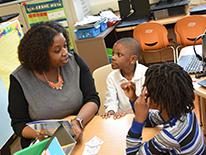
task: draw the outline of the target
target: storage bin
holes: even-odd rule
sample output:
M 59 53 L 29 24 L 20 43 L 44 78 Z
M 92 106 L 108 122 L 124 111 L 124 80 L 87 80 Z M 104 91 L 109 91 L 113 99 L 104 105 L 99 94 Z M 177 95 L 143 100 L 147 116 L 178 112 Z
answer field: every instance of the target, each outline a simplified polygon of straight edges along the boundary
M 106 20 L 100 23 L 100 31 L 102 32 L 106 30 L 108 26 L 107 25 L 107 21 Z
M 107 56 L 109 60 L 110 64 L 112 61 L 112 54 L 113 50 L 111 48 L 107 48 Z
M 98 36 L 100 33 L 100 25 L 97 27 L 90 28 L 84 29 L 79 29 L 74 31 L 76 35 L 77 39 L 81 39 L 92 38 Z

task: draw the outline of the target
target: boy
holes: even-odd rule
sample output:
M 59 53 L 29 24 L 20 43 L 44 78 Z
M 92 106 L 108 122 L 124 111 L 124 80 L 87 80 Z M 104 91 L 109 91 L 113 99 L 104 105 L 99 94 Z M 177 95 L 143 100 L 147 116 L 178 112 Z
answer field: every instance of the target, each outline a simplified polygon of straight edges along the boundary
M 147 67 L 138 63 L 138 59 L 140 54 L 140 45 L 135 39 L 131 38 L 122 38 L 115 43 L 113 47 L 112 66 L 113 70 L 108 76 L 106 81 L 107 85 L 107 91 L 104 104 L 105 108 L 105 113 L 101 115 L 103 118 L 107 118 L 113 115 L 114 119 L 120 118 L 128 113 L 132 112 L 128 97 L 126 96 L 120 86 L 122 82 L 133 81 L 136 85 L 136 94 L 139 95 L 141 91 L 144 80 L 144 75 L 147 68 Z
M 128 82 L 122 84 L 121 86 L 125 93 L 130 99 L 131 102 L 133 102 L 135 115 L 130 129 L 127 136 L 127 147 L 126 152 L 131 155 L 138 154 L 153 154 L 157 155 L 162 154 L 177 154 L 200 155 L 204 155 L 206 152 L 205 150 L 204 137 L 195 114 L 192 110 L 194 109 L 194 94 L 192 80 L 190 76 L 181 67 L 174 63 L 165 63 L 163 64 L 158 64 L 150 66 L 146 72 L 145 77 L 144 87 L 142 92 L 138 98 L 136 99 L 134 83 Z M 159 134 L 147 142 L 142 143 L 142 130 L 144 126 L 148 126 L 153 127 L 157 125 L 163 125 L 163 127 Z

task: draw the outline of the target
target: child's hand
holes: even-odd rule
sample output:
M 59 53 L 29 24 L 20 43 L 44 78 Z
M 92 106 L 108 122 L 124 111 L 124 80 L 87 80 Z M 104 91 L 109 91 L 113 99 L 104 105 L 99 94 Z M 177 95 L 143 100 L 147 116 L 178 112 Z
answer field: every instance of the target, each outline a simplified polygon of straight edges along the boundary
M 104 113 L 100 115 L 103 119 L 105 119 L 109 118 L 116 113 L 112 110 L 109 111 Z
M 119 111 L 121 112 L 116 112 L 113 117 L 114 119 L 118 119 L 126 115 L 128 113 L 125 111 Z
M 125 94 L 129 99 L 129 100 L 134 102 L 135 101 L 137 97 L 135 93 L 135 84 L 132 82 L 125 82 L 121 84 L 121 88 L 123 89 Z
M 150 98 L 148 97 L 147 90 L 148 89 L 144 88 L 139 97 L 135 102 L 134 109 L 135 107 L 135 120 L 140 123 L 143 123 L 147 118 L 149 110 Z

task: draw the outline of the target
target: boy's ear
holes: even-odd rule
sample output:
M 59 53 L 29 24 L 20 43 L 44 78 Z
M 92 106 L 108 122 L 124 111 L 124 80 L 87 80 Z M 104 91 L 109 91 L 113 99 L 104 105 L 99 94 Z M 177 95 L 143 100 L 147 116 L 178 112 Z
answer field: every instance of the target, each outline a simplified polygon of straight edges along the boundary
M 133 55 L 130 57 L 131 61 L 132 62 L 136 62 L 138 60 L 138 56 L 137 55 Z

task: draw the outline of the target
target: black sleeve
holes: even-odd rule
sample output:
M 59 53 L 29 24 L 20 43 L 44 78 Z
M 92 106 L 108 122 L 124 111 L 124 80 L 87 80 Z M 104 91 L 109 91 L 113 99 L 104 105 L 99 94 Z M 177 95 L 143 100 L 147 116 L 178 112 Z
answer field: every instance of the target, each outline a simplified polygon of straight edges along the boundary
M 93 77 L 92 78 L 91 72 L 90 72 L 88 67 L 80 57 L 74 52 L 75 59 L 80 68 L 80 88 L 82 92 L 83 96 L 83 102 L 84 104 L 88 102 L 93 102 L 97 104 L 97 105 L 99 109 L 100 103 L 100 99 L 97 92 L 96 91 L 96 90 Z
M 22 88 L 20 84 L 17 80 L 13 75 L 10 75 L 10 79 L 9 96 L 9 100 L 8 111 L 10 115 L 11 119 L 11 125 L 14 131 L 18 136 L 22 136 L 22 131 L 23 129 L 26 125 L 26 123 L 31 121 L 28 110 L 28 103 L 25 98 Z

